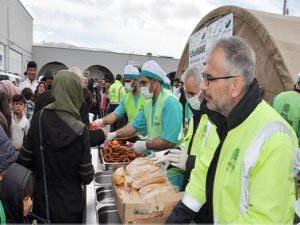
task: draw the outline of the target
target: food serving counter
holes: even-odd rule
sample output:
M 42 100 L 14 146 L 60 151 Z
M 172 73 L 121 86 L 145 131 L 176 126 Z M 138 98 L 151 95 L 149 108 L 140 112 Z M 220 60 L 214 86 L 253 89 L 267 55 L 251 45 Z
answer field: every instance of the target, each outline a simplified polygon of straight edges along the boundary
M 121 222 L 118 211 L 116 207 L 115 199 L 113 195 L 112 188 L 112 168 L 108 166 L 103 164 L 99 159 L 98 148 L 91 148 L 92 160 L 93 165 L 95 170 L 95 175 L 94 179 L 90 184 L 85 187 L 86 197 L 86 202 L 84 223 L 88 224 L 121 224 Z

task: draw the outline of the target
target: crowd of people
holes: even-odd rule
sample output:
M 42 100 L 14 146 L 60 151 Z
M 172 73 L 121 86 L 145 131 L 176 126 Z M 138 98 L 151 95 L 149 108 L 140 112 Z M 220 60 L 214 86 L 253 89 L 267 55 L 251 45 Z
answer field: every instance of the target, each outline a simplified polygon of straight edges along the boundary
M 88 184 L 94 179 L 94 170 L 91 160 L 90 147 L 118 138 L 138 135 L 143 138 L 135 142 L 131 147 L 132 151 L 146 153 L 155 164 L 162 164 L 166 166 L 166 173 L 170 182 L 184 192 L 183 198 L 179 201 L 166 223 L 224 223 L 293 223 L 295 216 L 293 205 L 296 199 L 295 176 L 291 176 L 293 170 L 292 163 L 295 158 L 300 141 L 300 74 L 293 90 L 281 93 L 275 96 L 272 106 L 263 100 L 255 73 L 256 58 L 253 49 L 240 37 L 230 37 L 217 40 L 208 52 L 208 57 L 205 65 L 195 65 L 187 68 L 179 81 L 178 77 L 172 82 L 158 63 L 153 60 L 145 62 L 140 70 L 132 65 L 127 65 L 122 75 L 118 73 L 114 82 L 104 79 L 100 81 L 92 77 L 88 68 L 83 72 L 77 67 L 58 71 L 55 75 L 48 70 L 40 81 L 36 79 L 37 65 L 32 61 L 28 63 L 26 73 L 28 77 L 16 87 L 9 81 L 0 81 L 0 161 L 1 183 L 0 202 L 1 222 L 12 223 L 25 223 L 28 219 L 28 215 L 53 223 L 82 223 L 84 204 L 82 185 Z M 102 127 L 109 124 L 109 131 Z

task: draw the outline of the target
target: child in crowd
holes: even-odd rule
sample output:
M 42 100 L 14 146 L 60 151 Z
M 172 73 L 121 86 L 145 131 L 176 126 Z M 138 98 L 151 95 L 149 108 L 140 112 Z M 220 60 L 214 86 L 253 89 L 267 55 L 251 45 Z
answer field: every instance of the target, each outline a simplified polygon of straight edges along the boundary
M 23 114 L 24 112 L 26 100 L 24 96 L 22 95 L 14 95 L 12 101 L 13 99 L 13 106 L 12 121 L 11 130 L 12 138 L 12 142 L 16 150 L 19 151 L 22 145 L 30 126 L 29 121 Z
M 0 201 L 0 216 L 1 224 L 9 224 L 24 223 L 24 220 L 27 214 L 30 212 L 32 204 L 32 197 L 34 193 L 36 183 L 32 171 L 14 162 L 7 170 L 0 175 L 1 190 Z
M 25 97 L 26 101 L 25 107 L 26 109 L 26 118 L 30 121 L 32 116 L 34 112 L 34 109 L 35 105 L 33 101 L 31 100 L 33 95 L 33 93 L 31 89 L 29 88 L 24 88 L 21 92 L 21 94 Z

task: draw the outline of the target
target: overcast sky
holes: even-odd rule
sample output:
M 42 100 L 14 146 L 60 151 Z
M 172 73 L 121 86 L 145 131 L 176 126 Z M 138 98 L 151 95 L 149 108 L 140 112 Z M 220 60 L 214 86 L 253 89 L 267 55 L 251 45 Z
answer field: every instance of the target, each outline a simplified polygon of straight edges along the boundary
M 281 14 L 284 0 L 188 0 L 50 0 L 20 0 L 25 7 L 34 19 L 34 42 L 37 43 L 44 41 L 49 42 L 61 42 L 73 44 L 80 47 L 100 48 L 118 52 L 129 52 L 143 54 L 151 52 L 155 55 L 171 56 L 179 59 L 183 49 L 192 31 L 200 20 L 208 13 L 215 8 L 226 5 L 234 5 L 246 8 Z M 289 15 L 296 16 L 300 16 L 300 0 L 287 0 L 287 5 L 289 9 Z

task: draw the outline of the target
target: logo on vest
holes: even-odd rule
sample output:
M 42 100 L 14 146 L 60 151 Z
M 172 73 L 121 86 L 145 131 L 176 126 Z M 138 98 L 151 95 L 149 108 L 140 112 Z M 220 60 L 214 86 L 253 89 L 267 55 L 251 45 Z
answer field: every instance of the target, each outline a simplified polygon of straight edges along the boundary
M 204 138 L 205 138 L 207 130 L 207 125 L 206 125 L 202 128 L 201 133 L 201 139 Z
M 235 168 L 235 164 L 238 158 L 240 150 L 239 148 L 236 148 L 233 152 L 231 156 L 230 162 L 229 160 L 227 166 L 227 171 L 229 172 L 233 172 Z
M 153 122 L 154 127 L 155 126 L 161 125 L 160 124 L 160 123 L 156 115 Z

